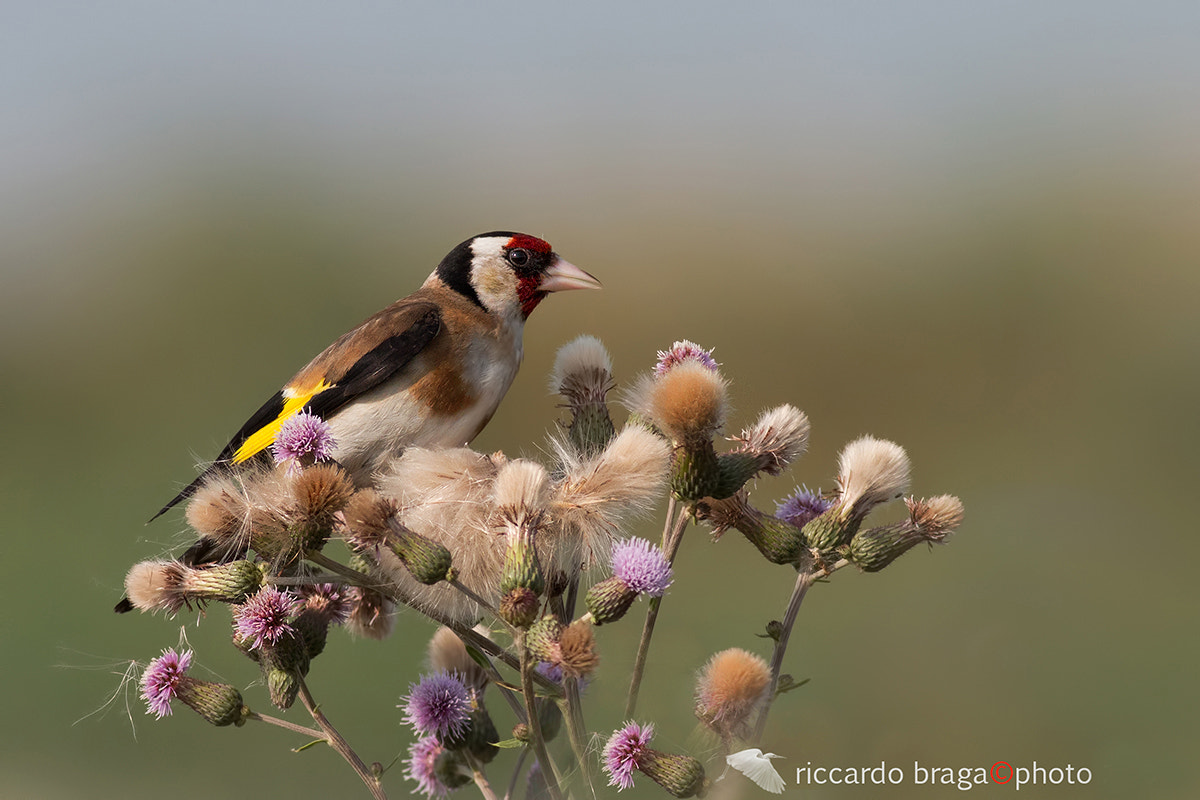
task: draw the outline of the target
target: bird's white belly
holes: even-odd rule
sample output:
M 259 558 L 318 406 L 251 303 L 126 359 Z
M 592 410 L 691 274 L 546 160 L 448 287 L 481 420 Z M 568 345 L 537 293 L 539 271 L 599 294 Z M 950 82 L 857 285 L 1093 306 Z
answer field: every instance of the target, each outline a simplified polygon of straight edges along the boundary
M 411 392 L 412 379 L 391 380 L 359 397 L 328 420 L 337 444 L 333 457 L 354 476 L 357 482 L 363 483 L 388 460 L 396 456 L 406 447 L 453 447 L 466 445 L 491 417 L 514 379 L 519 363 L 518 359 L 475 359 L 486 363 L 467 363 L 465 372 L 469 382 L 478 392 L 474 402 L 452 414 L 438 414 Z

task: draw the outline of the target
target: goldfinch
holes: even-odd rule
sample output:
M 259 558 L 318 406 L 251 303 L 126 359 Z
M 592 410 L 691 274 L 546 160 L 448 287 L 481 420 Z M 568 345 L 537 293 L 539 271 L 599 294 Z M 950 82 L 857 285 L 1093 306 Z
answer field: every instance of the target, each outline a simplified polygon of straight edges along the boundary
M 513 381 L 523 356 L 522 336 L 525 319 L 549 292 L 601 287 L 593 276 L 557 256 L 547 242 L 526 234 L 499 231 L 476 235 L 453 248 L 417 291 L 382 310 L 331 344 L 298 372 L 241 427 L 208 468 L 161 509 L 151 521 L 193 494 L 210 475 L 265 457 L 285 420 L 304 409 L 328 422 L 335 445 L 332 457 L 359 483 L 365 483 L 382 464 L 408 446 L 434 447 L 466 445 L 487 425 Z M 192 564 L 226 558 L 202 538 L 182 558 Z

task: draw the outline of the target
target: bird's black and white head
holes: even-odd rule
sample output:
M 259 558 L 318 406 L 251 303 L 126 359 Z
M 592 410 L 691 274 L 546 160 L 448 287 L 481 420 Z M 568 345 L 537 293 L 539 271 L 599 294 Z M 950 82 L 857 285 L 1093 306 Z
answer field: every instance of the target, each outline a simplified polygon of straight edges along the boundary
M 594 277 L 556 255 L 548 243 L 536 237 L 520 233 L 497 231 L 474 236 L 454 248 L 441 262 L 432 276 L 489 312 L 501 316 L 523 321 L 548 293 L 573 289 L 599 288 L 600 284 Z

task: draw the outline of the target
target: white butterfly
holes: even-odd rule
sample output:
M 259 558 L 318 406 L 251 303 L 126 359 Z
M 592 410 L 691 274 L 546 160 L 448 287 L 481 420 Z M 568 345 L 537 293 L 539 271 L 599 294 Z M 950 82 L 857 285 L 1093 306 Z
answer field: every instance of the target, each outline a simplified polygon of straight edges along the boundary
M 752 748 L 733 753 L 726 757 L 727 764 L 745 775 L 766 791 L 778 794 L 784 790 L 786 784 L 784 780 L 774 768 L 770 760 L 783 757 L 772 753 L 763 753 L 759 748 Z

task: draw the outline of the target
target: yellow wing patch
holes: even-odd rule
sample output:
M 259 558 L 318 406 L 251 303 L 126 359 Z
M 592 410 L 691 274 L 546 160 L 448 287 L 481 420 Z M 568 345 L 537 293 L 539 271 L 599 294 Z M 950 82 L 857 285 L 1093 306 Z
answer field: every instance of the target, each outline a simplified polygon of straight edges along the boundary
M 291 389 L 284 390 L 286 397 L 283 408 L 277 417 L 250 435 L 238 448 L 231 459 L 234 464 L 242 463 L 253 457 L 273 443 L 276 436 L 286 420 L 301 409 L 312 397 L 334 386 L 322 380 L 313 388 L 291 397 Z

